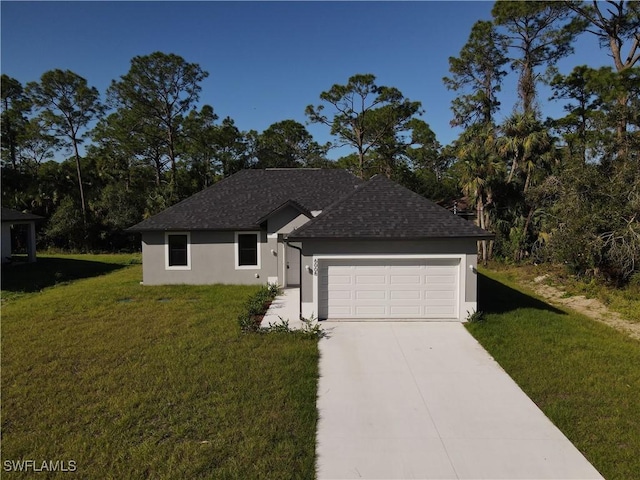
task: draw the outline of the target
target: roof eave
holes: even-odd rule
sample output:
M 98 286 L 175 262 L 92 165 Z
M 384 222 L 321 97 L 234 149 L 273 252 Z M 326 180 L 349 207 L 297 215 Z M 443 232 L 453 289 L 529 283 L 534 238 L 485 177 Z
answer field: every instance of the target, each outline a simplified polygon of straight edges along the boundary
M 413 236 L 339 236 L 317 235 L 290 235 L 283 237 L 289 241 L 318 240 L 338 240 L 369 241 L 408 240 L 441 240 L 464 239 L 470 239 L 479 241 L 484 240 L 493 240 L 496 236 L 493 234 L 480 234 L 476 235 L 426 236 L 421 236 L 417 235 Z
M 167 228 L 163 227 L 159 227 L 137 228 L 136 226 L 130 227 L 124 230 L 125 232 L 134 233 L 157 232 L 165 232 L 196 231 L 253 231 L 262 229 L 260 225 L 252 225 L 248 226 L 222 227 L 213 228 L 215 227 L 204 228 L 178 227 L 171 227 Z

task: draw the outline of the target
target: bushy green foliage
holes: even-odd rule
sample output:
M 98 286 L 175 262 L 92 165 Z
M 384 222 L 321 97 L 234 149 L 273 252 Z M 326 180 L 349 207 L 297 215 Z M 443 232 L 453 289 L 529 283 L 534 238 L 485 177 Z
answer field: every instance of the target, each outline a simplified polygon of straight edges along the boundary
M 484 312 L 480 311 L 474 311 L 472 312 L 468 312 L 468 314 L 467 319 L 466 317 L 467 322 L 472 323 L 480 322 L 484 320 Z
M 276 284 L 261 285 L 259 290 L 246 301 L 241 313 L 238 316 L 238 322 L 242 331 L 247 332 L 258 331 L 260 328 L 260 322 L 264 314 L 267 310 L 271 302 L 280 292 L 280 287 Z
M 573 273 L 604 278 L 616 284 L 624 284 L 640 271 L 640 225 L 638 217 L 640 210 L 640 170 L 634 171 L 625 164 L 610 168 L 601 164 L 577 165 L 566 168 L 545 187 L 546 199 L 544 206 L 549 213 L 542 227 L 547 233 L 544 247 L 547 256 L 554 261 L 567 265 Z
M 280 322 L 271 323 L 265 328 L 258 330 L 262 333 L 291 333 L 304 336 L 304 337 L 321 338 L 325 337 L 327 335 L 325 330 L 321 327 L 315 318 L 301 318 L 302 326 L 301 328 L 292 328 L 288 319 L 279 318 Z
M 280 317 L 279 322 L 274 323 L 270 323 L 266 328 L 260 329 L 261 332 L 266 333 L 288 333 L 292 331 L 289 324 L 289 320 Z
M 268 289 L 270 295 L 274 298 L 282 293 L 282 288 L 276 283 L 268 283 L 267 286 L 267 291 Z
M 51 218 L 45 231 L 45 235 L 52 246 L 63 247 L 67 248 L 73 251 L 79 251 L 84 247 L 85 243 L 83 228 L 81 207 L 70 197 L 65 197 L 60 204 Z

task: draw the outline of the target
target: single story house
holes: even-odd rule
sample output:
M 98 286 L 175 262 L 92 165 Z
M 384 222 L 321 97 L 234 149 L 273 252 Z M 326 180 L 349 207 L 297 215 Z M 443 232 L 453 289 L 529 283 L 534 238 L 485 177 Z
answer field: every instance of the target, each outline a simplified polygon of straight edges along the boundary
M 463 321 L 477 309 L 477 242 L 493 235 L 379 174 L 365 182 L 342 169 L 268 169 L 264 170 L 245 170 L 227 178 L 129 229 L 142 234 L 143 283 L 147 285 L 236 283 L 241 284 L 277 283 L 282 286 L 300 288 L 301 314 L 304 318 L 365 320 L 386 319 L 430 319 Z
M 1 210 L 1 247 L 2 263 L 7 263 L 11 262 L 13 249 L 12 244 L 12 227 L 17 226 L 23 226 L 26 231 L 25 240 L 27 252 L 27 258 L 29 262 L 36 262 L 36 242 L 35 225 L 36 221 L 44 220 L 40 216 L 2 207 Z

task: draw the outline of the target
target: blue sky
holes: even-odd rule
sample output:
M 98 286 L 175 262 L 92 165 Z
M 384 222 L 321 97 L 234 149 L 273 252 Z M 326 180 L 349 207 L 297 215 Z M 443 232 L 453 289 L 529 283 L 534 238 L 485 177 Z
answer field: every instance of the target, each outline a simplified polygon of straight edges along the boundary
M 1 1 L 1 71 L 24 83 L 38 79 L 45 71 L 56 68 L 69 69 L 83 76 L 103 94 L 110 83 L 128 71 L 132 57 L 159 51 L 177 54 L 209 71 L 209 77 L 202 83 L 201 104 L 211 104 L 221 119 L 229 115 L 240 129 L 262 131 L 275 122 L 290 118 L 305 124 L 304 108 L 309 104 L 317 104 L 321 92 L 357 73 L 374 73 L 379 84 L 397 87 L 408 99 L 421 101 L 425 112 L 422 118 L 431 126 L 442 144 L 449 144 L 460 133 L 449 126 L 451 101 L 455 94 L 444 87 L 442 77 L 448 75 L 448 57 L 458 55 L 476 20 L 489 20 L 493 2 L 106 2 L 15 2 Z M 610 65 L 610 61 L 592 35 L 583 35 L 576 44 L 576 54 L 557 65 L 566 74 L 576 65 L 589 62 L 593 66 Z M 503 89 L 501 118 L 511 113 L 515 100 L 515 76 L 508 76 Z M 562 106 L 547 100 L 549 94 L 543 91 L 539 99 L 544 115 L 556 115 Z M 328 129 L 319 125 L 308 125 L 308 129 L 320 143 L 331 140 Z

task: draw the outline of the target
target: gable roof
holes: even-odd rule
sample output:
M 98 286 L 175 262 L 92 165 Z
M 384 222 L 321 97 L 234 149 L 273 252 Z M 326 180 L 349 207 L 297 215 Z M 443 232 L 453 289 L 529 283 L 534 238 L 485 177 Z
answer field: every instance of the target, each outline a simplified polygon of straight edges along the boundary
M 24 213 L 13 209 L 2 207 L 1 210 L 1 222 L 11 222 L 32 221 L 43 220 L 44 217 L 29 213 Z
M 260 224 L 273 213 L 288 204 L 294 206 L 304 212 L 323 210 L 338 199 L 350 194 L 362 181 L 345 170 L 333 169 L 275 169 L 259 170 L 254 169 L 241 171 L 149 218 L 128 229 L 129 231 L 180 230 L 257 230 Z
M 331 239 L 413 239 L 436 238 L 493 238 L 492 234 L 483 230 L 466 220 L 462 219 L 418 194 L 392 181 L 381 175 L 377 175 L 345 197 L 333 204 L 312 220 L 290 233 L 287 239 L 292 240 L 316 238 Z
M 312 212 L 304 207 L 294 200 L 288 200 L 282 204 L 271 211 L 257 221 L 258 224 L 261 224 L 266 221 L 272 216 L 288 208 L 292 208 L 296 210 L 300 213 L 306 216 L 310 219 L 313 218 Z

